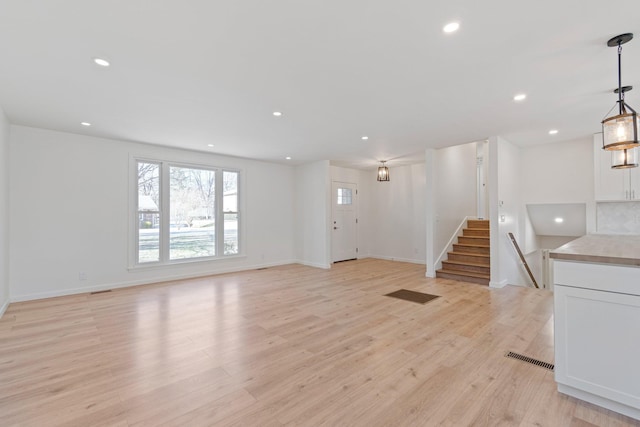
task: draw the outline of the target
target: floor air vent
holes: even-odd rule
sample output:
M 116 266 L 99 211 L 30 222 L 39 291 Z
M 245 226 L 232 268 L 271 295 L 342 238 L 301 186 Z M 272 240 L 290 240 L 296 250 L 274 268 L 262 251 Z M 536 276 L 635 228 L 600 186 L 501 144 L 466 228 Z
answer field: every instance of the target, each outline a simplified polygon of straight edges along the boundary
M 104 293 L 108 293 L 112 291 L 110 290 L 103 290 L 101 291 L 96 291 L 90 292 L 90 295 L 100 294 Z
M 542 361 L 526 356 L 516 353 L 510 351 L 504 356 L 506 357 L 515 359 L 532 364 L 538 366 L 542 367 L 551 371 L 554 371 L 554 364 Z

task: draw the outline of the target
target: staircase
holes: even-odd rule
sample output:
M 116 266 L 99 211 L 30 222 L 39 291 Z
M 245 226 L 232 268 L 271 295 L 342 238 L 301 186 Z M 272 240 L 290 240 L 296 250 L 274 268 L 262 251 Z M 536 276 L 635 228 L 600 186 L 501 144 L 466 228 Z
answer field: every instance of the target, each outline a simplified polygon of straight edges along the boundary
M 463 235 L 458 238 L 458 243 L 453 243 L 453 251 L 448 253 L 448 259 L 442 262 L 442 269 L 436 271 L 436 277 L 476 283 L 484 285 L 489 285 L 490 277 L 490 253 L 489 220 L 467 220 L 467 228 L 463 228 Z

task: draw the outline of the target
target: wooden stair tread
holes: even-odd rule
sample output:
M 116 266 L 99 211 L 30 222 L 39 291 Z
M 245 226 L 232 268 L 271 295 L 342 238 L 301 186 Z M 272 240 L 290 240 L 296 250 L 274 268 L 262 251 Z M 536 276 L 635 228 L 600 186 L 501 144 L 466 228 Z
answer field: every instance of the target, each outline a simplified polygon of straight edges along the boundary
M 444 260 L 443 263 L 453 264 L 458 265 L 469 266 L 480 267 L 489 268 L 489 265 L 485 264 L 476 263 L 463 261 L 449 260 Z
M 488 254 L 475 253 L 469 252 L 454 251 L 456 250 L 449 252 L 449 254 L 459 255 L 466 256 L 481 257 L 486 258 L 490 258 L 490 255 Z
M 490 279 L 490 275 L 481 273 L 465 271 L 461 270 L 455 270 L 441 269 L 436 271 L 436 273 L 442 273 L 446 274 L 462 276 L 478 278 L 483 279 Z
M 490 248 L 490 246 L 489 245 L 471 244 L 466 244 L 456 243 L 456 245 L 466 247 L 475 247 Z

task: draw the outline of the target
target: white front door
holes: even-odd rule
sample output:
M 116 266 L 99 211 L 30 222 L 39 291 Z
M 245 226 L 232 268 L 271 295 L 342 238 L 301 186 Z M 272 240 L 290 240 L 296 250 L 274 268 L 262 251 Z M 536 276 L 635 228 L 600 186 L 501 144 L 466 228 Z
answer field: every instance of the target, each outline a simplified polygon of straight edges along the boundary
M 357 259 L 357 184 L 338 182 L 333 181 L 332 186 L 332 255 L 332 261 L 335 262 L 353 259 Z

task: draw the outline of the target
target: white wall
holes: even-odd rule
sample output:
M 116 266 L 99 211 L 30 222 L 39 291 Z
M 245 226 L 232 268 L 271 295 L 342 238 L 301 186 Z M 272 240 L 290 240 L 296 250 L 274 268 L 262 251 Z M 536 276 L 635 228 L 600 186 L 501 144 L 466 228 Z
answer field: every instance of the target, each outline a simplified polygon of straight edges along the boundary
M 9 236 L 9 221 L 10 209 L 9 182 L 10 178 L 9 171 L 10 164 L 9 159 L 9 133 L 10 125 L 3 111 L 0 108 L 0 318 L 8 306 L 10 296 L 9 273 L 9 255 L 10 251 Z
M 592 232 L 595 222 L 593 151 L 593 143 L 591 137 L 572 141 L 558 142 L 520 148 L 520 155 L 522 160 L 520 164 L 521 202 L 523 210 L 520 219 L 518 241 L 536 278 L 540 282 L 542 277 L 541 256 L 541 249 L 554 249 L 576 237 L 560 237 L 554 238 L 536 235 L 528 217 L 526 204 L 551 203 L 585 203 L 587 207 L 587 230 Z
M 527 160 L 521 163 L 522 200 L 522 204 L 549 203 L 586 203 L 587 211 L 587 232 L 595 231 L 594 173 L 593 142 L 591 137 L 577 140 L 533 146 L 521 148 L 522 158 Z
M 520 157 L 520 149 L 503 138 L 493 136 L 489 141 L 489 155 L 490 159 L 489 170 L 491 229 L 491 287 L 500 287 L 507 284 L 520 285 L 525 284 L 526 280 L 518 257 L 507 235 L 509 232 L 513 233 L 517 241 L 521 243 L 520 232 L 520 219 L 524 214 L 525 210 L 520 198 L 522 172 Z
M 390 167 L 390 182 L 373 182 L 371 186 L 370 215 L 371 219 L 370 242 L 370 253 L 372 257 L 425 264 L 426 260 L 426 168 L 424 163 L 399 167 Z M 374 175 L 370 179 L 375 180 Z
M 436 176 L 435 187 L 435 245 L 434 249 L 437 257 L 444 250 L 451 237 L 466 216 L 475 217 L 477 212 L 477 168 L 476 164 L 477 150 L 477 143 L 470 143 L 441 149 L 435 151 L 435 172 Z
M 20 166 L 11 168 L 10 174 L 11 182 L 10 205 L 11 231 L 10 287 L 12 300 L 23 300 L 137 284 L 289 263 L 293 261 L 294 212 L 294 171 L 292 167 L 157 146 L 83 136 L 12 125 L 10 141 L 11 164 Z M 129 193 L 132 189 L 129 165 L 131 155 L 157 159 L 236 168 L 242 171 L 243 209 L 241 213 L 244 220 L 244 256 L 222 260 L 149 268 L 128 269 L 129 231 Z M 86 280 L 80 280 L 79 272 L 86 273 Z
M 521 163 L 521 180 L 523 199 L 523 203 L 576 203 L 594 201 L 593 143 L 591 138 L 540 145 L 521 148 L 522 158 L 527 160 Z
M 295 228 L 295 249 L 296 261 L 302 264 L 322 268 L 330 268 L 330 235 L 329 231 L 330 211 L 331 178 L 329 161 L 320 161 L 296 167 L 295 172 L 295 210 L 294 214 Z

